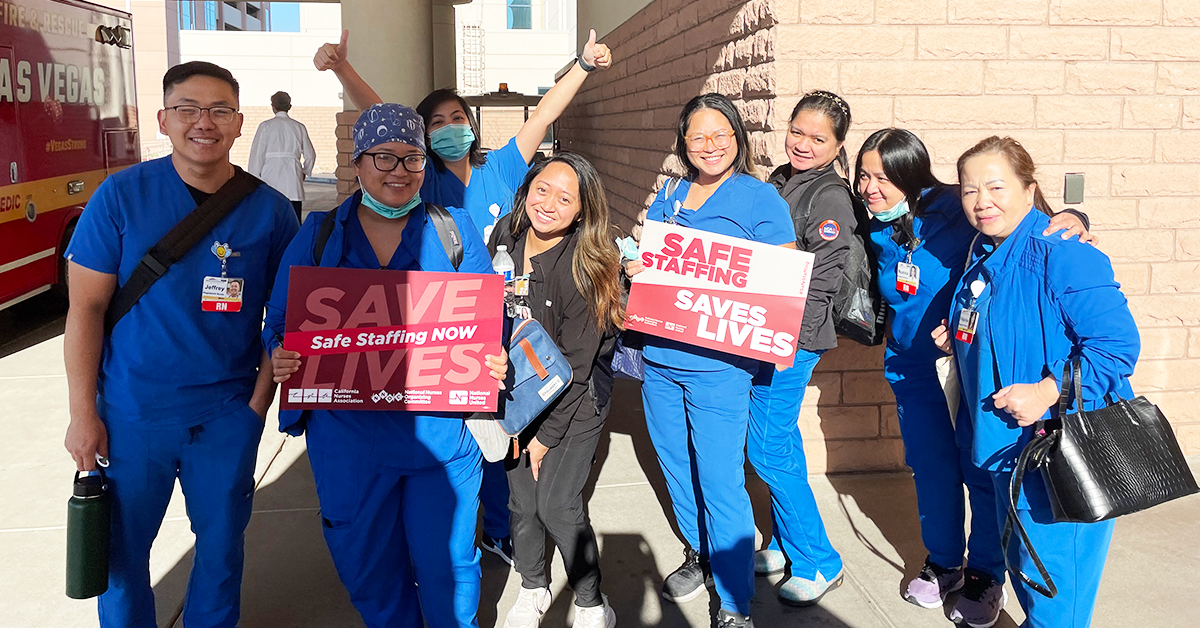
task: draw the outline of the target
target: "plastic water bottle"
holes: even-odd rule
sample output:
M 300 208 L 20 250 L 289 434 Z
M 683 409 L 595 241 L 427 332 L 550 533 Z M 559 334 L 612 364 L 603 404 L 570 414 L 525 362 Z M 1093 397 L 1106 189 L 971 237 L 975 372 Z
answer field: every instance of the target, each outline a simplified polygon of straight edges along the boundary
M 492 265 L 494 270 L 497 274 L 501 274 L 506 282 L 512 281 L 514 276 L 515 265 L 513 260 L 507 251 L 507 245 L 499 245 L 495 254 L 492 260 Z
M 92 472 L 77 472 L 73 485 L 73 495 L 68 503 L 67 539 L 66 593 L 69 598 L 86 599 L 103 594 L 108 589 L 111 508 L 106 479 L 102 470 Z

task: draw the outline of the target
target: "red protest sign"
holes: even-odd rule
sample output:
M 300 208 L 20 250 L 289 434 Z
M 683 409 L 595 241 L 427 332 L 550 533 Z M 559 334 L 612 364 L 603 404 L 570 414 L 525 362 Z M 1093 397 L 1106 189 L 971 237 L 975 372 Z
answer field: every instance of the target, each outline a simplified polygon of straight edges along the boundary
M 802 319 L 814 257 L 808 253 L 650 220 L 644 225 L 639 253 L 646 270 L 634 277 L 626 312 L 626 327 L 656 336 L 787 366 L 793 363 L 797 335 Z
M 491 378 L 483 356 L 501 353 L 503 281 L 499 275 L 300 267 L 291 267 L 283 348 L 301 353 L 301 369 L 283 384 L 282 409 L 407 410 L 465 412 L 497 410 L 498 382 Z

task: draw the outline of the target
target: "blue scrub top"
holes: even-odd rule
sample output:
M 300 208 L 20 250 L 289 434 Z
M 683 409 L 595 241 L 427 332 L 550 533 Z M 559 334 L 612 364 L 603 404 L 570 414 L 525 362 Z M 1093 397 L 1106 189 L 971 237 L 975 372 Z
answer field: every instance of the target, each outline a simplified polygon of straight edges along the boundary
M 1050 218 L 1033 209 L 998 247 L 988 237 L 980 237 L 972 251 L 972 262 L 957 286 L 949 318 L 952 337 L 963 309 L 971 305 L 970 283 L 980 279 L 986 284 L 974 306 L 980 315 L 973 343 L 952 340 L 962 387 L 962 401 L 970 417 L 957 423 L 959 445 L 970 449 L 974 465 L 993 471 L 1010 471 L 1017 456 L 1031 437 L 1032 429 L 1020 427 L 1007 411 L 996 409 L 991 396 L 1005 386 L 1021 383 L 1035 383 L 1050 375 L 1060 384 L 1064 365 L 1073 357 L 1080 358 L 1085 411 L 1105 405 L 1104 397 L 1111 393 L 1126 398 L 1133 397 L 1129 382 L 1141 348 L 1138 332 L 1126 300 L 1114 278 L 1110 260 L 1095 247 L 1055 235 L 1041 236 Z M 1049 418 L 1057 409 L 1052 406 L 1042 418 Z
M 500 217 L 506 215 L 511 211 L 514 197 L 530 167 L 521 154 L 514 137 L 504 147 L 488 152 L 485 165 L 472 170 L 469 185 L 464 186 L 461 180 L 448 169 L 439 171 L 437 167 L 430 165 L 425 172 L 425 180 L 421 189 L 422 200 L 447 207 L 459 207 L 465 209 L 476 226 L 484 242 L 488 241 L 491 230 Z
M 285 249 L 299 227 L 289 199 L 265 184 L 247 196 L 206 237 L 162 276 L 121 320 L 104 342 L 98 381 L 98 410 L 107 421 L 117 419 L 159 426 L 189 424 L 228 410 L 229 404 L 247 402 L 252 394 L 262 353 L 259 337 L 265 301 Z M 108 177 L 88 202 L 65 254 L 67 259 L 92 270 L 117 276 L 118 286 L 126 283 L 143 256 L 197 205 L 168 156 L 133 166 Z M 221 262 L 211 251 L 214 240 L 230 246 L 236 256 L 228 258 L 227 277 L 244 279 L 242 308 L 238 313 L 201 311 L 201 289 L 206 276 L 221 276 Z
M 296 435 L 302 433 L 309 422 L 321 422 L 325 432 L 336 431 L 339 435 L 338 443 L 328 444 L 380 465 L 408 469 L 428 468 L 465 455 L 477 455 L 477 446 L 467 430 L 461 413 L 419 413 L 396 411 L 313 410 L 301 411 L 280 411 L 280 430 Z M 318 266 L 313 259 L 313 248 L 318 230 L 327 212 L 312 212 L 283 256 L 267 308 L 266 326 L 263 331 L 263 346 L 272 349 L 284 332 L 290 266 Z M 411 211 L 399 245 L 386 268 L 392 270 L 455 272 L 434 226 L 422 206 Z M 360 191 L 336 208 L 338 219 L 323 254 L 324 265 L 348 268 L 379 269 L 380 265 L 358 219 L 357 208 L 362 195 Z M 493 273 L 485 245 L 478 238 L 463 237 L 464 255 L 458 272 Z M 462 233 L 473 232 L 475 227 L 463 209 L 449 207 L 449 211 Z
M 888 306 L 891 321 L 885 356 L 885 374 L 888 380 L 894 382 L 911 375 L 935 375 L 934 362 L 944 355 L 933 342 L 931 334 L 948 312 L 957 284 L 965 269 L 968 251 L 977 232 L 967 220 L 962 208 L 957 185 L 924 189 L 920 203 L 922 216 L 912 218 L 916 244 L 902 246 L 893 240 L 894 224 L 871 219 L 870 240 L 877 257 L 880 291 Z M 911 262 L 919 268 L 919 282 L 917 294 L 911 295 L 896 290 L 897 265 L 908 260 L 911 251 Z
M 796 237 L 788 206 L 773 186 L 748 175 L 734 174 L 721 184 L 699 209 L 681 209 L 675 220 L 681 226 L 772 245 L 795 243 Z M 662 366 L 694 371 L 721 370 L 732 364 L 753 373 L 759 368 L 758 360 L 711 349 L 699 347 L 646 334 L 643 354 L 644 359 Z M 666 186 L 662 188 L 648 209 L 647 220 L 666 222 L 674 213 L 675 201 L 683 203 L 693 182 L 683 179 L 670 198 L 666 198 Z

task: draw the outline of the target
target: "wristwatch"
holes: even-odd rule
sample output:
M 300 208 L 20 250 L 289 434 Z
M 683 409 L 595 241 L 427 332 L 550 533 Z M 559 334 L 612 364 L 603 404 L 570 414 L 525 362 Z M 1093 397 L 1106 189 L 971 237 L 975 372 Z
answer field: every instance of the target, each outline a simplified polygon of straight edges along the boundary
M 588 64 L 583 58 L 581 54 L 577 59 L 578 64 L 584 71 L 589 73 L 595 70 L 596 66 Z

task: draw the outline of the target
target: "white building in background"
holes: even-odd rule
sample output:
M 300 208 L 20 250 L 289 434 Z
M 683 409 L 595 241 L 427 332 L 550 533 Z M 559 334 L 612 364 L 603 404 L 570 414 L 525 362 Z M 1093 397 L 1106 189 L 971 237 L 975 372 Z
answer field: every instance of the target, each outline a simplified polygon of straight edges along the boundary
M 180 62 L 202 60 L 211 62 L 230 70 L 240 83 L 242 106 L 269 106 L 270 95 L 279 91 L 289 92 L 295 107 L 341 107 L 341 85 L 331 72 L 318 72 L 313 65 L 313 55 L 322 44 L 337 41 L 341 32 L 341 5 L 334 3 L 300 3 L 300 32 L 243 32 L 233 29 L 180 29 Z M 188 4 L 191 0 L 181 0 L 181 5 Z M 240 4 L 270 4 L 241 2 Z M 195 2 L 199 6 L 207 3 Z
M 496 91 L 500 83 L 507 83 L 509 90 L 532 95 L 542 93 L 554 84 L 554 74 L 576 56 L 576 0 L 474 0 L 468 4 L 456 5 L 458 68 L 458 87 L 463 94 L 476 94 Z

